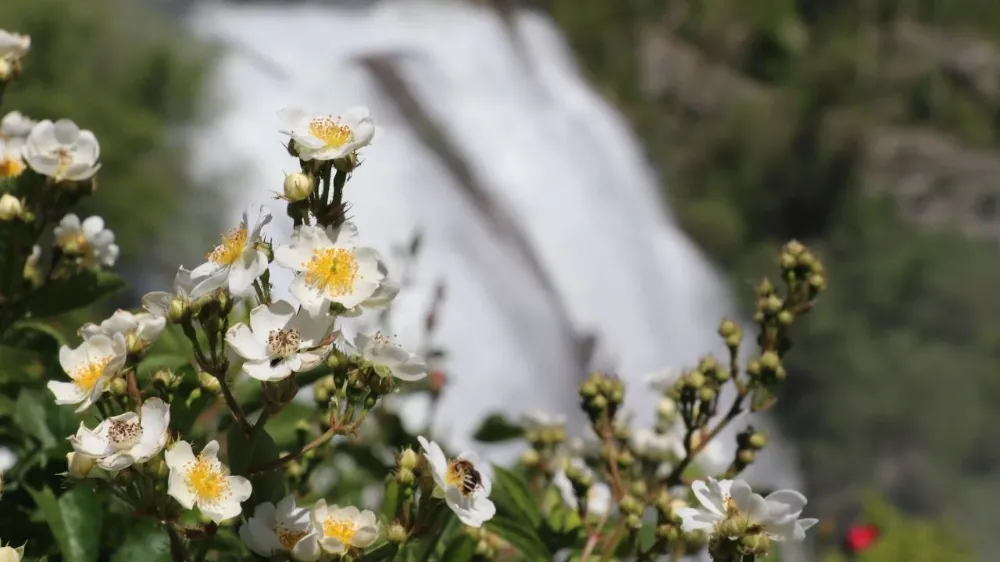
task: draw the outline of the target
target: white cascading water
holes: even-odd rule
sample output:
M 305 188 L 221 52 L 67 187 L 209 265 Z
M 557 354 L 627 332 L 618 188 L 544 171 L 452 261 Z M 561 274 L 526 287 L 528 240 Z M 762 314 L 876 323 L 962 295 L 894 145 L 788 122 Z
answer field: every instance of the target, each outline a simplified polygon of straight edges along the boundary
M 456 449 L 475 448 L 498 461 L 511 461 L 514 450 L 475 444 L 471 436 L 483 416 L 496 411 L 512 416 L 532 410 L 566 414 L 574 424 L 583 424 L 575 391 L 587 365 L 578 341 L 591 333 L 603 355 L 611 357 L 628 387 L 627 403 L 639 424 L 651 425 L 657 397 L 641 383 L 644 373 L 692 365 L 706 351 L 722 352 L 715 332 L 720 319 L 732 311 L 727 289 L 712 267 L 665 213 L 657 182 L 625 121 L 583 80 L 558 29 L 545 16 L 525 11 L 513 16 L 515 33 L 491 10 L 459 2 L 406 1 L 363 6 L 206 4 L 193 13 L 192 25 L 203 35 L 229 47 L 216 75 L 215 110 L 210 126 L 196 134 L 196 172 L 205 177 L 225 176 L 233 189 L 225 222 L 236 224 L 242 208 L 254 202 L 269 202 L 276 216 L 269 233 L 281 240 L 292 228 L 273 195 L 297 164 L 283 149 L 276 112 L 289 104 L 334 114 L 353 105 L 367 105 L 385 133 L 363 153 L 364 165 L 356 171 L 345 192 L 364 244 L 379 249 L 397 271 L 390 249 L 420 228 L 425 238 L 411 288 L 398 298 L 393 313 L 393 331 L 404 344 L 418 346 L 423 314 L 439 279 L 448 286 L 435 342 L 448 349 L 450 381 L 433 424 L 434 436 Z M 402 105 L 373 68 L 388 59 L 422 110 L 437 124 L 473 177 L 464 177 L 422 141 Z M 788 448 L 775 439 L 748 477 L 767 487 L 798 487 L 801 483 Z M 730 453 L 736 428 L 722 437 Z M 289 274 L 274 277 L 277 288 L 288 284 Z

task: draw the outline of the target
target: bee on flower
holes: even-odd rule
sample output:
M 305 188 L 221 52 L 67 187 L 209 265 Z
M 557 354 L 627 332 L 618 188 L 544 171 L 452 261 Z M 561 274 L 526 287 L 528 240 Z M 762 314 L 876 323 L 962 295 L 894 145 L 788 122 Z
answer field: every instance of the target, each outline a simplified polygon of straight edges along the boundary
M 301 160 L 335 160 L 347 157 L 371 143 L 380 131 L 372 122 L 368 108 L 359 106 L 349 109 L 339 116 L 327 115 L 312 115 L 302 108 L 293 107 L 282 109 L 278 114 L 285 128 L 279 131 L 291 137 L 293 147 Z
M 492 482 L 489 476 L 480 472 L 478 456 L 472 452 L 464 453 L 453 459 L 448 459 L 437 444 L 429 441 L 422 436 L 418 436 L 418 441 L 423 449 L 437 487 L 435 492 L 441 494 L 450 508 L 464 525 L 477 528 L 494 517 L 496 510 L 495 506 L 489 498 L 492 488 Z
M 261 231 L 271 220 L 273 215 L 262 205 L 256 212 L 251 223 L 251 209 L 244 210 L 240 226 L 223 235 L 221 243 L 206 255 L 206 262 L 191 271 L 191 276 L 199 281 L 192 290 L 192 298 L 198 298 L 220 288 L 226 288 L 233 297 L 246 296 L 250 292 L 254 282 L 267 269 L 268 263 L 267 253 L 259 246 L 262 242 Z
M 123 334 L 115 334 L 112 338 L 101 333 L 87 339 L 76 348 L 61 347 L 59 353 L 59 363 L 73 382 L 49 381 L 47 386 L 54 395 L 57 404 L 79 404 L 76 412 L 82 412 L 99 399 L 113 377 L 119 374 L 126 360 L 126 343 Z
M 248 500 L 253 490 L 250 481 L 243 477 L 231 475 L 229 469 L 218 460 L 219 443 L 213 440 L 204 447 L 199 455 L 195 456 L 189 442 L 179 440 L 165 454 L 166 463 L 169 469 L 168 486 L 167 492 L 186 509 L 191 509 L 197 506 L 202 513 L 216 523 L 238 516 L 241 512 L 241 503 Z
M 243 370 L 251 377 L 265 381 L 276 381 L 284 379 L 293 373 L 312 369 L 324 360 L 332 348 L 332 343 L 328 342 L 333 326 L 333 318 L 324 311 L 316 315 L 310 315 L 306 310 L 297 309 L 286 301 L 277 301 L 268 305 L 260 305 L 250 312 L 249 326 L 239 323 L 228 330 L 226 340 L 236 353 L 245 359 Z
M 321 554 L 319 543 L 319 534 L 313 524 L 311 510 L 297 507 L 294 495 L 288 495 L 276 504 L 266 502 L 256 505 L 253 514 L 239 530 L 239 534 L 244 543 L 255 553 L 264 557 L 270 557 L 285 552 L 289 553 L 294 560 L 302 562 L 312 562 L 318 560 Z
M 104 220 L 97 216 L 91 216 L 81 222 L 77 215 L 71 213 L 64 216 L 54 230 L 55 244 L 63 250 L 68 255 L 81 257 L 84 267 L 95 267 L 99 266 L 112 267 L 115 263 L 120 253 L 119 247 L 115 243 L 115 234 L 110 230 L 105 228 Z
M 290 288 L 291 292 L 311 314 L 317 314 L 331 303 L 337 303 L 348 309 L 355 307 L 374 295 L 385 277 L 381 259 L 376 251 L 370 248 L 358 247 L 358 234 L 356 226 L 350 222 L 346 222 L 338 229 L 305 225 L 297 227 L 293 233 L 290 244 L 277 246 L 274 253 L 276 264 L 295 271 L 297 275 Z
M 373 544 L 378 534 L 378 524 L 374 513 L 368 510 L 362 511 L 353 506 L 340 507 L 336 505 L 328 506 L 325 500 L 320 499 L 312 509 L 313 526 L 319 532 L 320 544 L 324 552 L 335 555 L 342 554 L 353 548 L 362 549 Z

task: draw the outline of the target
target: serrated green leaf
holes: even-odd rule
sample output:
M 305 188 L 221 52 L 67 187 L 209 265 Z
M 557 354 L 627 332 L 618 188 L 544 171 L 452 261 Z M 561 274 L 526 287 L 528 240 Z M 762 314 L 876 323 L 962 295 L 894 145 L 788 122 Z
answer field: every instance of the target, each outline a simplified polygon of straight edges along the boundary
M 233 474 L 247 476 L 251 470 L 271 463 L 279 458 L 280 453 L 273 440 L 266 430 L 258 431 L 248 437 L 239 425 L 233 425 L 227 433 L 228 460 Z M 286 494 L 284 473 L 280 469 L 265 472 L 251 478 L 253 493 L 250 499 L 245 504 L 245 509 L 252 510 L 255 505 L 262 502 L 278 503 Z
M 552 556 L 539 536 L 537 529 L 532 527 L 521 521 L 502 516 L 497 516 L 486 523 L 487 529 L 496 534 L 520 551 L 526 560 L 537 562 L 551 562 Z
M 123 289 L 126 284 L 122 278 L 111 272 L 87 269 L 67 278 L 50 281 L 31 294 L 25 301 L 25 307 L 35 317 L 44 317 L 57 315 L 90 305 Z
M 522 478 L 507 470 L 495 465 L 493 478 L 494 482 L 491 498 L 498 508 L 498 512 L 507 514 L 512 518 L 526 521 L 533 527 L 537 527 L 541 524 L 543 517 L 535 497 Z
M 76 486 L 57 499 L 49 488 L 38 490 L 28 489 L 55 538 L 63 558 L 67 562 L 92 562 L 98 559 L 103 513 L 101 502 L 95 491 L 88 486 Z
M 486 443 L 497 443 L 517 439 L 522 437 L 524 433 L 523 428 L 509 421 L 503 416 L 499 414 L 492 414 L 486 418 L 474 434 L 474 439 Z
M 139 520 L 127 528 L 126 533 L 120 546 L 112 557 L 110 562 L 131 562 L 140 560 L 151 562 L 169 562 L 171 558 L 169 548 L 169 539 L 163 527 L 151 521 Z
M 19 427 L 39 441 L 43 449 L 69 448 L 65 441 L 66 437 L 75 431 L 75 420 L 70 409 L 61 407 L 55 404 L 52 395 L 46 390 L 25 388 L 19 394 L 15 407 L 14 418 Z

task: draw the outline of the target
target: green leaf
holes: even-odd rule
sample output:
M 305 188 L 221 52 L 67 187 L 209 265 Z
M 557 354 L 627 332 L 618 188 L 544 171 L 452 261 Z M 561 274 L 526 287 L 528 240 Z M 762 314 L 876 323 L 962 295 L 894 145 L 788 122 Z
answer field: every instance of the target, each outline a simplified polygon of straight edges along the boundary
M 440 560 L 450 562 L 468 562 L 473 559 L 476 553 L 477 542 L 473 538 L 465 533 L 461 534 L 449 544 L 444 554 L 442 556 Z
M 400 503 L 402 496 L 400 487 L 395 479 L 391 478 L 387 480 L 385 487 L 385 494 L 383 502 L 382 513 L 386 520 L 390 522 L 394 520 L 399 512 Z
M 523 428 L 509 421 L 503 416 L 499 414 L 492 414 L 486 418 L 474 434 L 474 438 L 480 442 L 489 443 L 495 443 L 517 439 L 522 437 L 524 433 Z
M 151 562 L 170 562 L 169 539 L 163 528 L 154 522 L 146 520 L 138 520 L 129 526 L 123 541 L 111 559 L 111 562 L 131 562 L 139 560 Z
M 41 287 L 26 299 L 25 306 L 32 315 L 36 317 L 54 316 L 87 306 L 124 288 L 125 281 L 114 273 L 103 271 L 97 271 L 86 269 L 68 278 L 52 280 Z
M 505 540 L 520 551 L 527 561 L 547 562 L 551 561 L 552 557 L 547 548 L 540 538 L 536 529 L 528 525 L 522 520 L 517 520 L 507 517 L 497 516 L 486 523 L 487 529 Z
M 386 543 L 365 554 L 361 558 L 361 562 L 375 562 L 389 559 L 395 556 L 399 549 L 398 545 L 390 542 L 391 543 Z
M 246 476 L 253 469 L 271 463 L 279 458 L 279 451 L 272 438 L 265 430 L 255 432 L 253 436 L 247 436 L 239 425 L 234 424 L 227 433 L 228 460 L 233 474 Z M 282 469 L 269 471 L 251 478 L 253 493 L 249 501 L 245 503 L 245 508 L 251 510 L 257 504 L 263 502 L 278 502 L 286 495 L 284 474 Z
M 40 322 L 19 322 L 10 328 L 4 335 L 0 344 L 16 348 L 57 356 L 59 350 L 66 342 L 61 333 L 51 326 Z
M 18 426 L 39 441 L 43 449 L 53 449 L 69 447 L 64 439 L 75 431 L 75 420 L 69 407 L 61 407 L 55 404 L 52 395 L 46 390 L 25 388 L 19 393 L 15 408 L 14 419 Z
M 55 538 L 64 560 L 68 562 L 95 562 L 98 557 L 102 523 L 103 507 L 99 498 L 92 488 L 85 486 L 76 486 L 57 499 L 49 488 L 38 490 L 28 489 Z
M 45 364 L 42 357 L 35 351 L 0 344 L 0 382 L 11 382 L 23 384 L 29 381 L 43 379 L 46 371 Z
M 522 478 L 509 471 L 494 465 L 494 484 L 491 498 L 497 506 L 498 512 L 507 514 L 515 519 L 526 521 L 533 527 L 537 527 L 541 524 L 543 517 L 536 498 Z

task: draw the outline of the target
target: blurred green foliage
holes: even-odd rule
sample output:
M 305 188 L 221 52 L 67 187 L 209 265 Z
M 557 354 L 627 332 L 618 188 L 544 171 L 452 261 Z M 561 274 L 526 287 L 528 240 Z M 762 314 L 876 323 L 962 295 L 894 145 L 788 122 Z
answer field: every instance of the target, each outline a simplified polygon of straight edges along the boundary
M 8 89 L 4 103 L 5 112 L 16 109 L 35 119 L 69 118 L 96 134 L 101 144 L 103 168 L 98 196 L 87 200 L 80 211 L 83 215 L 100 214 L 117 236 L 125 268 L 134 267 L 141 251 L 143 268 L 167 268 L 169 257 L 158 263 L 158 252 L 150 252 L 150 242 L 169 237 L 168 222 L 194 188 L 187 172 L 182 130 L 197 118 L 197 103 L 212 53 L 187 36 L 181 25 L 130 0 L 4 0 L 0 27 L 32 36 L 32 50 L 24 60 L 24 71 L 18 82 Z
M 1000 467 L 997 360 L 999 356 L 1000 266 L 995 246 L 941 229 L 931 231 L 900 219 L 893 202 L 866 194 L 874 187 L 862 180 L 865 135 L 874 124 L 934 128 L 972 146 L 995 148 L 1000 144 L 999 106 L 974 96 L 958 81 L 934 74 L 898 81 L 892 60 L 879 58 L 878 37 L 896 21 L 919 21 L 942 33 L 975 30 L 986 40 L 1000 37 L 1000 4 L 975 1 L 826 2 L 818 0 L 543 0 L 545 6 L 568 35 L 586 70 L 642 135 L 653 164 L 659 167 L 673 210 L 683 228 L 727 270 L 739 295 L 772 265 L 770 250 L 791 236 L 805 241 L 830 266 L 828 301 L 798 331 L 787 365 L 790 375 L 777 411 L 785 431 L 798 443 L 811 501 L 822 518 L 847 518 L 861 499 L 858 491 L 872 485 L 910 514 L 955 514 L 983 550 L 999 546 L 987 514 L 1000 498 L 1000 486 L 987 483 Z M 703 64 L 718 65 L 768 95 L 763 101 L 749 95 L 714 114 L 699 113 L 675 97 L 655 96 L 643 90 L 643 50 L 651 29 L 699 55 Z M 721 97 L 717 83 L 691 84 L 706 99 Z M 690 69 L 664 68 L 674 81 L 684 80 Z

